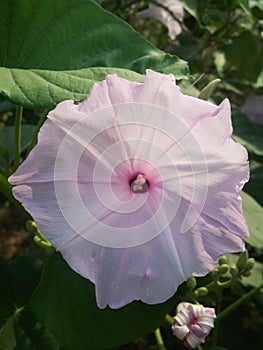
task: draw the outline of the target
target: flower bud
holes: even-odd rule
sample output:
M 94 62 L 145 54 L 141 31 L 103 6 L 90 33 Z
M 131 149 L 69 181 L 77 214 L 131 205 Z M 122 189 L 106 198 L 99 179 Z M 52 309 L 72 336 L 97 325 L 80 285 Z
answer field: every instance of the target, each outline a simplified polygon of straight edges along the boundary
M 191 291 L 195 288 L 197 283 L 196 284 L 196 280 L 193 276 L 192 278 L 188 279 L 186 283 L 187 289 Z
M 186 347 L 192 349 L 196 348 L 200 343 L 204 343 L 206 337 L 214 326 L 214 323 L 216 316 L 214 308 L 208 308 L 201 305 L 196 305 L 184 302 L 177 305 L 177 313 L 174 318 L 175 322 L 171 327 L 174 335 L 178 338 L 183 341 Z
M 239 269 L 239 271 L 243 270 L 245 269 L 248 258 L 248 253 L 246 250 L 240 254 L 236 264 L 238 269 Z
M 228 265 L 224 264 L 223 264 L 219 266 L 218 267 L 218 268 L 220 275 L 223 275 L 227 273 L 229 268 Z
M 219 257 L 218 262 L 219 265 L 223 265 L 228 263 L 228 259 L 226 255 L 223 255 Z
M 238 277 L 239 273 L 239 271 L 236 265 L 237 264 L 233 264 L 231 265 L 229 270 L 231 275 L 234 277 Z
M 218 280 L 218 279 L 220 276 L 219 266 L 218 266 L 213 270 L 213 274 L 214 280 Z
M 255 264 L 255 259 L 253 258 L 249 258 L 247 261 L 245 266 L 246 270 L 252 270 Z
M 35 221 L 28 220 L 25 224 L 26 229 L 29 233 L 34 234 L 38 231 L 37 225 L 36 225 Z

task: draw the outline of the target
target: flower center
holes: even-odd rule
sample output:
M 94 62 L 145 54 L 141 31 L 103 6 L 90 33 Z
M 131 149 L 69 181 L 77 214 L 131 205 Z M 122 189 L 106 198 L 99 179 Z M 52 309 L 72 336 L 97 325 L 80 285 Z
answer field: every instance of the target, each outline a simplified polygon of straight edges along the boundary
M 144 193 L 148 191 L 148 186 L 147 182 L 145 178 L 142 174 L 138 174 L 136 178 L 130 182 L 130 188 L 133 193 Z

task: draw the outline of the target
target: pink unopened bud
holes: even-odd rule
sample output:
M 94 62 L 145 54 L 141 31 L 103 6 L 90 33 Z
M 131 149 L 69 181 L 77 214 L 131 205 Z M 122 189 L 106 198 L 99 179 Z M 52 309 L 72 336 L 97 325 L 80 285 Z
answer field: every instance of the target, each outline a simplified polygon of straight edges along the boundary
M 185 346 L 190 349 L 196 348 L 200 343 L 204 343 L 206 337 L 214 326 L 214 323 L 216 316 L 214 308 L 209 308 L 202 305 L 196 305 L 184 302 L 177 305 L 177 313 L 174 318 L 175 322 L 172 326 L 172 330 L 174 335 L 178 338 L 183 341 Z

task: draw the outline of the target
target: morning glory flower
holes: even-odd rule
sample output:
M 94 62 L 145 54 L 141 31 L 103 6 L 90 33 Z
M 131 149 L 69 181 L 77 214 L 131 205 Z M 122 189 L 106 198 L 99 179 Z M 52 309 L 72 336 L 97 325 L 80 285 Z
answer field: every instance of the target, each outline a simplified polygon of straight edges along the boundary
M 167 27 L 170 38 L 174 40 L 176 36 L 180 34 L 182 30 L 181 26 L 178 22 L 183 20 L 184 15 L 184 11 L 182 6 L 180 2 L 176 0 L 169 0 L 157 1 L 156 2 L 163 6 L 150 5 L 148 9 L 141 11 L 136 14 L 136 19 L 140 20 L 146 18 L 153 17 L 160 21 L 163 25 Z M 174 18 L 171 14 L 172 13 L 176 17 Z M 175 18 L 179 20 L 177 22 Z M 167 8 L 168 10 L 164 9 Z
M 190 349 L 194 349 L 200 344 L 205 342 L 206 337 L 214 326 L 214 322 L 216 318 L 216 316 L 214 308 L 209 308 L 202 305 L 197 305 L 184 302 L 177 305 L 177 313 L 174 319 L 174 323 L 172 327 L 173 334 L 179 339 L 183 341 L 185 346 Z
M 148 70 L 144 83 L 132 82 L 114 75 L 108 75 L 105 80 L 94 85 L 86 99 L 78 105 L 71 100 L 61 102 L 51 111 L 39 134 L 37 145 L 8 181 L 14 185 L 13 194 L 33 217 L 42 233 L 62 255 L 72 269 L 95 284 L 97 305 L 101 308 L 119 308 L 135 300 L 140 300 L 149 304 L 161 303 L 173 296 L 179 285 L 191 276 L 203 276 L 213 269 L 216 264 L 218 256 L 224 253 L 244 251 L 243 237 L 247 236 L 248 230 L 242 211 L 242 202 L 239 194 L 248 177 L 248 162 L 245 148 L 231 139 L 232 131 L 229 100 L 225 100 L 218 106 L 206 101 L 182 94 L 172 74 L 167 75 Z

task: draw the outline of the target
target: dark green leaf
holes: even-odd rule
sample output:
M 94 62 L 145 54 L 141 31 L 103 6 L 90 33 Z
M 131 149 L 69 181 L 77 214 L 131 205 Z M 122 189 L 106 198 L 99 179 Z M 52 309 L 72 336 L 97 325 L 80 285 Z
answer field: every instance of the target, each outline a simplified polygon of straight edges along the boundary
M 9 165 L 13 160 L 14 154 L 14 127 L 7 126 L 0 129 L 0 168 L 6 168 L 6 161 L 8 160 Z M 24 151 L 29 145 L 33 135 L 35 127 L 32 125 L 24 125 L 24 123 L 21 127 L 21 151 Z M 6 156 L 4 158 L 1 149 L 5 149 L 7 152 Z
M 10 277 L 14 286 L 14 297 L 15 305 L 20 307 L 27 303 L 33 293 L 39 282 L 41 275 L 45 258 L 45 251 L 40 248 L 30 254 L 24 255 L 12 261 L 9 265 L 9 269 Z
M 134 302 L 118 310 L 114 310 L 107 308 L 102 310 L 97 307 L 94 292 L 94 285 L 71 270 L 58 252 L 50 260 L 47 265 L 38 288 L 34 294 L 30 304 L 31 308 L 37 319 L 52 331 L 52 332 L 65 348 L 69 349 L 86 350 L 98 349 L 100 350 L 116 346 L 134 339 L 155 329 L 163 319 L 164 315 L 174 307 L 178 301 L 175 296 L 166 303 L 152 306 L 144 304 L 140 302 Z
M 13 288 L 10 277 L 7 264 L 0 256 L 0 327 L 3 325 L 6 320 L 14 310 L 13 297 Z
M 250 236 L 246 240 L 250 245 L 259 248 L 263 248 L 263 209 L 250 195 L 243 191 L 241 193 L 244 215 L 246 219 L 248 225 Z
M 249 151 L 258 155 L 263 155 L 263 126 L 257 125 L 252 123 L 237 107 L 233 106 L 232 111 L 232 117 L 234 133 L 234 139 L 244 145 Z
M 261 38 L 255 35 L 249 31 L 244 31 L 241 35 L 233 39 L 232 44 L 226 47 L 226 57 L 227 61 L 233 65 L 237 70 L 239 74 L 240 78 L 247 79 L 247 80 L 256 81 L 263 67 L 263 62 L 262 58 L 263 54 L 262 42 Z
M 146 68 L 151 68 L 156 70 L 173 72 L 174 66 L 179 62 L 177 58 L 161 51 L 145 40 L 140 34 L 136 32 L 126 23 L 112 14 L 107 12 L 94 2 L 86 0 L 41 0 L 28 0 L 24 1 L 16 0 L 11 1 L 3 0 L 0 4 L 0 33 L 0 66 L 12 68 L 56 70 L 68 70 L 102 66 L 126 68 L 140 72 L 144 72 Z M 184 67 L 184 75 L 187 71 L 186 64 L 181 62 Z
M 16 318 L 15 314 L 9 318 L 0 330 L 0 350 L 14 350 L 16 346 L 15 327 L 15 318 Z
M 5 112 L 7 111 L 15 108 L 15 106 L 9 101 L 0 94 L 0 113 Z
M 245 185 L 245 191 L 249 193 L 262 207 L 263 205 L 263 164 L 254 161 L 250 161 L 250 178 L 249 182 Z

